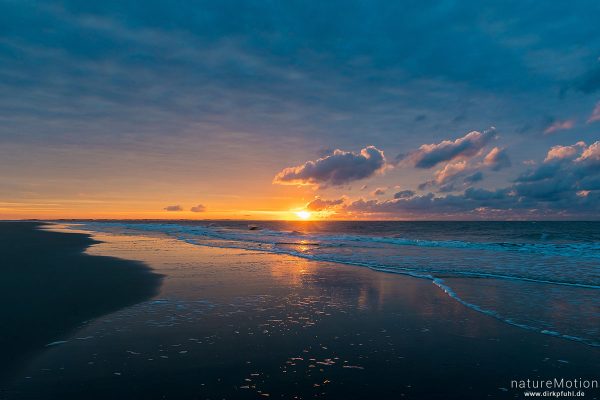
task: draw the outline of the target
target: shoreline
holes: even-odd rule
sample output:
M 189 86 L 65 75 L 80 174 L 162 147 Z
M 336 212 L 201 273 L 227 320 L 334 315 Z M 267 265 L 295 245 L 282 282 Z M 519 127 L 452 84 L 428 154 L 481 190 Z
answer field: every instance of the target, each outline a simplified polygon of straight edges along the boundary
M 190 243 L 200 246 L 227 249 L 242 249 L 280 255 L 286 255 L 316 262 L 335 263 L 343 266 L 367 268 L 373 271 L 400 275 L 427 280 L 436 286 L 453 300 L 471 309 L 488 317 L 494 318 L 502 322 L 528 331 L 560 338 L 566 340 L 577 342 L 593 347 L 600 347 L 600 343 L 597 337 L 581 335 L 541 324 L 531 324 L 516 320 L 509 315 L 504 315 L 491 308 L 487 308 L 472 301 L 458 293 L 448 282 L 457 278 L 475 278 L 481 280 L 497 280 L 520 284 L 527 283 L 562 286 L 579 289 L 600 289 L 599 285 L 586 284 L 521 276 L 513 276 L 504 274 L 488 272 L 459 271 L 455 270 L 448 274 L 442 271 L 431 271 L 406 268 L 391 268 L 367 261 L 336 260 L 335 258 L 315 256 L 298 251 L 293 248 L 278 248 L 274 250 L 268 246 L 262 247 L 264 243 L 257 246 L 249 246 L 208 244 L 201 241 L 195 241 L 192 236 Z M 178 236 L 180 232 L 172 232 L 165 230 L 161 232 L 169 237 L 176 237 L 180 240 L 187 241 Z M 294 242 L 278 242 L 277 245 L 294 245 Z M 151 230 L 136 231 L 140 234 L 152 232 Z M 302 246 L 310 246 L 314 243 L 302 243 Z M 114 221 L 119 225 L 127 221 Z M 422 251 L 426 251 L 425 247 Z
M 398 274 L 383 273 L 362 267 L 302 259 L 290 256 L 245 250 L 197 246 L 166 237 L 128 236 L 94 233 L 92 237 L 103 242 L 87 250 L 92 257 L 107 255 L 139 261 L 166 277 L 156 297 L 93 320 L 65 342 L 51 347 L 27 367 L 28 378 L 19 380 L 10 390 L 10 399 L 39 398 L 39 393 L 49 393 L 59 398 L 242 398 L 272 397 L 283 398 L 402 398 L 460 399 L 467 398 L 504 398 L 521 393 L 508 387 L 513 379 L 594 377 L 600 352 L 586 345 L 516 328 L 457 303 L 429 281 Z M 598 392 L 590 392 L 585 398 L 597 398 Z

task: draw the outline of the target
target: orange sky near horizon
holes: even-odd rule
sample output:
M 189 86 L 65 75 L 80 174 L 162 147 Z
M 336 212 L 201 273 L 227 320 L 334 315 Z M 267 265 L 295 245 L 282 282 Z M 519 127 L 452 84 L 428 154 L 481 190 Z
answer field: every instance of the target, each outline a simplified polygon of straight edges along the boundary
M 174 201 L 134 201 L 122 199 L 94 199 L 90 198 L 42 199 L 23 200 L 10 202 L 0 202 L 0 220 L 42 219 L 46 220 L 61 219 L 186 219 L 193 220 L 216 219 L 261 220 L 299 220 L 306 219 L 299 216 L 297 212 L 305 210 L 306 204 L 313 199 L 310 192 L 308 196 L 284 196 L 272 198 L 225 199 L 220 201 L 214 196 L 207 196 L 209 200 L 194 201 L 194 200 Z M 330 212 L 311 212 L 308 219 L 356 219 L 356 217 L 348 214 L 334 214 Z M 204 212 L 192 212 L 191 208 L 201 204 L 206 208 Z M 179 206 L 182 210 L 174 211 L 168 211 L 164 209 L 170 206 Z
M 301 2 L 260 2 L 244 8 L 218 2 L 149 5 L 125 0 L 114 2 L 0 2 L 2 37 L 0 48 L 0 219 L 206 219 L 301 220 L 297 212 L 309 208 L 312 219 L 409 220 L 600 219 L 600 28 L 588 3 L 526 10 L 502 4 L 451 3 L 446 6 L 384 2 L 343 2 L 337 5 Z M 560 30 L 548 30 L 548 21 L 563 20 Z

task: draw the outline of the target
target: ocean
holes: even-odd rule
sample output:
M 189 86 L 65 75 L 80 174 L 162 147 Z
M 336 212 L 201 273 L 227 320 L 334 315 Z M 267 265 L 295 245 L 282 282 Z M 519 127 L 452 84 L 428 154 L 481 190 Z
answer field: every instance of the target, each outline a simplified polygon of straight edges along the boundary
M 430 281 L 454 300 L 472 309 L 520 328 L 584 343 L 591 346 L 600 346 L 600 222 L 468 222 L 324 221 L 79 221 L 73 225 L 80 229 L 108 233 L 131 235 L 165 235 L 194 245 L 241 249 L 290 255 L 312 260 L 332 262 L 368 268 L 386 273 L 403 274 Z

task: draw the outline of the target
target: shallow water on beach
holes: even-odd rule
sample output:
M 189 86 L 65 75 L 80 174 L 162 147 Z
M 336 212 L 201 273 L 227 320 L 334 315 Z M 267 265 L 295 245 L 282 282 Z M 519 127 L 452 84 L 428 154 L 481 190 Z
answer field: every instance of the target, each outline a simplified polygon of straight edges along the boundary
M 106 255 L 140 261 L 165 277 L 159 293 L 154 298 L 84 323 L 77 331 L 49 342 L 44 353 L 35 359 L 8 393 L 7 399 L 58 398 L 62 399 L 201 398 L 205 399 L 308 398 L 362 399 L 367 398 L 426 398 L 431 399 L 506 398 L 511 378 L 535 376 L 587 377 L 595 371 L 598 349 L 567 341 L 520 330 L 469 310 L 426 280 L 374 272 L 370 269 L 265 252 L 199 246 L 162 234 L 93 234 L 98 241 L 85 252 L 93 256 Z M 461 282 L 453 280 L 452 284 L 461 289 Z
M 81 222 L 77 227 L 94 231 L 126 234 L 165 235 L 195 245 L 253 250 L 366 267 L 374 270 L 409 275 L 430 280 L 461 304 L 521 328 L 578 341 L 594 346 L 600 346 L 600 222 L 303 222 L 191 221 L 111 221 L 107 222 Z

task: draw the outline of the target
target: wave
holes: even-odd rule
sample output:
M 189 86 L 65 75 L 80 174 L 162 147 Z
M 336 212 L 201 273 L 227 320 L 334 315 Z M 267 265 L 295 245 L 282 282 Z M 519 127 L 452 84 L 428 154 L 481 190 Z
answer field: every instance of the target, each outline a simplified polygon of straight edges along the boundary
M 132 233 L 147 232 L 165 234 L 190 244 L 210 247 L 231 248 L 288 255 L 316 261 L 331 262 L 355 266 L 366 267 L 376 271 L 406 275 L 417 278 L 429 280 L 456 301 L 473 310 L 495 318 L 507 323 L 524 329 L 579 342 L 596 347 L 600 347 L 600 342 L 591 339 L 570 335 L 517 322 L 492 310 L 485 309 L 460 297 L 443 279 L 451 277 L 499 279 L 587 289 L 600 290 L 600 285 L 583 282 L 550 279 L 472 270 L 440 269 L 423 267 L 413 268 L 387 264 L 379 260 L 342 257 L 337 253 L 315 253 L 314 249 L 349 247 L 354 249 L 377 248 L 381 245 L 480 250 L 481 251 L 505 251 L 537 253 L 545 256 L 549 254 L 570 257 L 575 253 L 582 258 L 598 258 L 599 254 L 586 254 L 600 250 L 600 246 L 595 243 L 543 244 L 534 243 L 530 244 L 453 241 L 439 241 L 373 236 L 369 235 L 329 234 L 310 234 L 294 231 L 289 232 L 265 229 L 248 231 L 214 226 L 147 223 L 92 222 L 83 224 L 85 228 L 95 231 L 109 231 L 113 228 L 117 228 L 121 234 L 130 229 Z M 298 250 L 304 247 L 310 250 Z
M 571 279 L 554 279 L 548 276 L 554 272 L 544 270 L 542 275 L 526 275 L 524 268 L 519 268 L 520 275 L 495 271 L 472 270 L 463 265 L 459 268 L 451 268 L 445 264 L 443 269 L 421 265 L 414 267 L 390 264 L 388 260 L 377 259 L 375 251 L 368 254 L 369 261 L 343 257 L 334 249 L 343 247 L 363 250 L 380 249 L 383 245 L 472 250 L 491 252 L 500 250 L 520 254 L 524 252 L 573 258 L 574 254 L 565 251 L 565 249 L 577 249 L 577 259 L 594 259 L 600 257 L 600 244 L 592 243 L 546 244 L 494 243 L 487 242 L 443 241 L 382 237 L 369 235 L 350 235 L 306 234 L 295 231 L 290 232 L 265 229 L 249 231 L 214 226 L 194 225 L 182 225 L 170 223 L 148 223 L 90 222 L 83 225 L 93 230 L 106 230 L 106 228 L 119 228 L 140 231 L 162 233 L 193 244 L 217 247 L 264 251 L 280 254 L 286 254 L 313 260 L 333 262 L 367 267 L 385 272 L 411 274 L 423 273 L 448 276 L 512 280 L 595 289 L 600 289 L 600 285 L 593 282 Z M 311 252 L 297 250 L 294 246 L 314 248 Z M 320 251 L 334 248 L 332 252 Z
M 600 342 L 591 339 L 570 335 L 560 333 L 560 332 L 543 329 L 530 325 L 517 322 L 510 318 L 507 318 L 495 311 L 486 309 L 465 300 L 458 296 L 449 286 L 445 284 L 443 280 L 438 278 L 432 278 L 433 283 L 445 292 L 449 296 L 460 303 L 469 308 L 480 313 L 484 314 L 516 327 L 546 335 L 557 337 L 564 339 L 579 342 L 594 347 L 600 347 Z
M 152 223 L 93 223 L 85 223 L 85 225 L 92 226 L 96 224 L 119 226 L 136 230 L 159 231 L 170 233 L 190 234 L 228 240 L 239 240 L 257 243 L 277 244 L 336 245 L 350 245 L 357 242 L 362 246 L 381 244 L 397 246 L 407 246 L 437 248 L 482 250 L 487 251 L 518 252 L 546 255 L 600 259 L 600 243 L 595 241 L 587 242 L 567 243 L 497 242 L 486 242 L 455 240 L 432 240 L 387 236 L 345 234 L 305 233 L 297 231 L 280 231 L 268 229 L 245 230 L 227 227 L 220 227 L 214 224 L 206 225 L 188 225 Z M 302 243 L 309 241 L 313 243 Z

